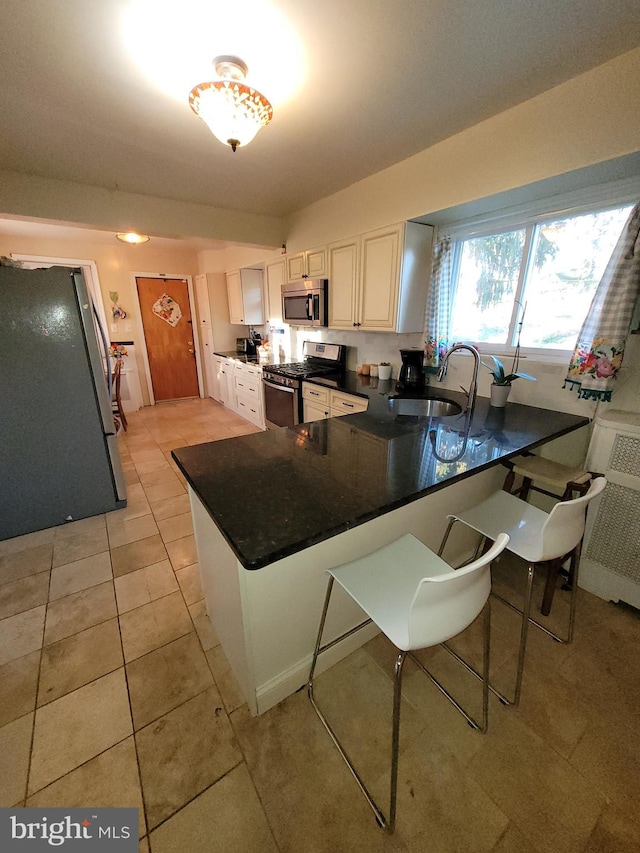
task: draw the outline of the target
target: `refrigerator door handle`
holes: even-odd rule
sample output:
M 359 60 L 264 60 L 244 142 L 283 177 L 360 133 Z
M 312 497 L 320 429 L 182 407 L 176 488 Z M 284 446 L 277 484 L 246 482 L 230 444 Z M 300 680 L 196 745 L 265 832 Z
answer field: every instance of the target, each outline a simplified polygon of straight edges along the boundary
M 110 368 L 109 353 L 109 346 L 105 331 L 102 326 L 99 314 L 98 313 L 95 304 L 91 302 L 96 325 L 99 331 L 102 342 L 106 368 L 106 381 L 110 401 L 112 397 L 113 388 L 112 384 L 112 373 Z

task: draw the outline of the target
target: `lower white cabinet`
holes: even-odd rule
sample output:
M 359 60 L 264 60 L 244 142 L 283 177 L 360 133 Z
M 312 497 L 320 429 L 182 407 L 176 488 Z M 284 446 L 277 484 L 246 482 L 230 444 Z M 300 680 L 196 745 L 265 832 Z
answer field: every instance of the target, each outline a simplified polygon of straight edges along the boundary
M 368 407 L 368 399 L 356 395 L 352 395 L 326 388 L 307 382 L 303 382 L 302 390 L 304 414 L 304 421 L 308 422 L 321 419 L 366 411 Z
M 201 342 L 206 394 L 210 397 L 219 400 L 219 393 L 216 388 L 217 382 L 217 374 L 215 361 L 215 357 L 213 353 L 213 339 L 212 330 L 210 324 L 203 323 L 200 327 Z
M 237 413 L 262 429 L 265 429 L 262 377 L 262 369 L 257 366 L 236 361 L 234 375 L 235 407 Z
M 303 412 L 304 422 L 309 422 L 326 418 L 330 416 L 329 389 L 320 387 L 304 381 L 302 386 L 303 406 Z
M 214 398 L 228 407 L 235 408 L 234 360 L 216 355 L 214 357 L 214 367 L 215 377 L 214 388 L 216 396 Z

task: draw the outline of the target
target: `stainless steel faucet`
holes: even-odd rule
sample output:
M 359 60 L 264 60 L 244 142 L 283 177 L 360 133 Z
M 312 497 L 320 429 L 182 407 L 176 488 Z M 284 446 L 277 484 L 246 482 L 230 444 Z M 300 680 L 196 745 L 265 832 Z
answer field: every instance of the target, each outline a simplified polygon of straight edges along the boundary
M 471 383 L 468 391 L 461 386 L 461 390 L 467 395 L 467 411 L 471 411 L 475 404 L 477 389 L 477 384 L 480 361 L 480 357 L 478 352 L 472 345 L 461 343 L 456 343 L 446 352 L 440 369 L 438 375 L 438 380 L 442 381 L 446 376 L 449 357 L 455 352 L 461 350 L 467 350 L 474 356 L 474 368 Z

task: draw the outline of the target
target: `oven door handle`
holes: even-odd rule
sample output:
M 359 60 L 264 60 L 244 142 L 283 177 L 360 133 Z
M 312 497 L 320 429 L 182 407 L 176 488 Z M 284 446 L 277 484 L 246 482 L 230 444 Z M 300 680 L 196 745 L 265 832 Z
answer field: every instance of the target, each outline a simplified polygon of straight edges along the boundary
M 269 381 L 265 378 L 263 378 L 263 383 L 267 386 L 276 390 L 284 391 L 288 393 L 294 394 L 296 389 L 278 384 L 273 383 Z

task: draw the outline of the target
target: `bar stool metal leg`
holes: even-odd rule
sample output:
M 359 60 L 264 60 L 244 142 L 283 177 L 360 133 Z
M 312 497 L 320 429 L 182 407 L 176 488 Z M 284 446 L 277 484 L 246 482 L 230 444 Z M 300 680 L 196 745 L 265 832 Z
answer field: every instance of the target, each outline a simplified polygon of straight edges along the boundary
M 379 825 L 389 833 L 393 832 L 395 824 L 400 715 L 402 675 L 406 652 L 400 652 L 396 660 L 394 682 L 393 722 L 392 743 L 389 819 L 387 819 L 375 801 L 325 716 L 316 703 L 313 691 L 313 679 L 319 654 L 327 650 L 371 622 L 371 618 L 366 620 L 351 630 L 323 646 L 322 638 L 334 581 L 332 575 L 329 581 L 307 686 L 307 693 L 312 706 L 349 769 L 372 810 Z
M 413 653 L 398 649 L 394 669 L 394 680 L 391 747 L 391 762 L 388 817 L 386 817 L 374 799 L 330 724 L 316 702 L 313 690 L 313 680 L 319 655 L 370 623 L 372 619 L 368 619 L 335 639 L 323 645 L 322 638 L 335 578 L 330 577 L 326 594 L 307 687 L 307 694 L 316 713 L 348 767 L 374 814 L 378 825 L 386 830 L 389 834 L 393 833 L 395 826 L 397 800 L 402 686 L 402 680 L 405 660 L 408 656 L 430 679 L 464 717 L 472 727 L 484 733 L 488 728 L 488 700 L 490 687 L 489 678 L 490 652 L 490 628 L 491 610 L 489 599 L 483 609 L 483 673 L 479 674 L 445 644 L 442 645 L 460 661 L 467 670 L 483 681 L 482 704 L 482 719 L 481 723 L 469 715 L 450 693 L 432 674 Z

